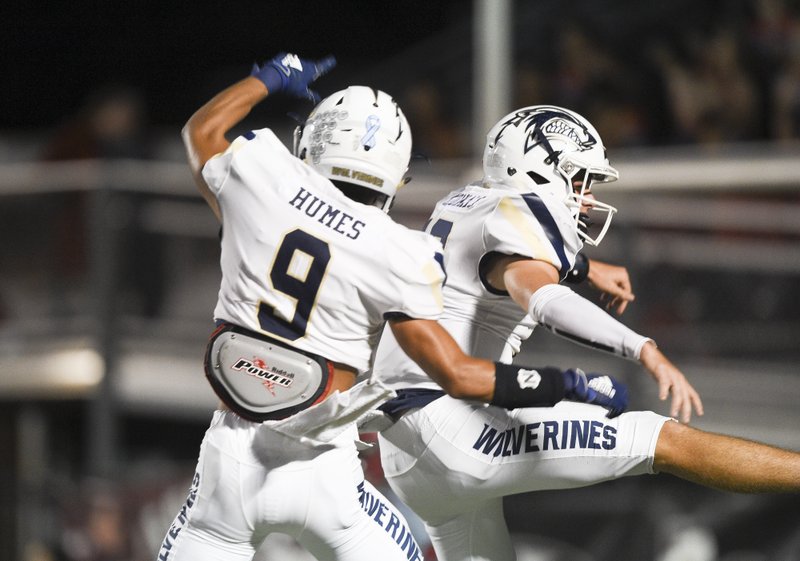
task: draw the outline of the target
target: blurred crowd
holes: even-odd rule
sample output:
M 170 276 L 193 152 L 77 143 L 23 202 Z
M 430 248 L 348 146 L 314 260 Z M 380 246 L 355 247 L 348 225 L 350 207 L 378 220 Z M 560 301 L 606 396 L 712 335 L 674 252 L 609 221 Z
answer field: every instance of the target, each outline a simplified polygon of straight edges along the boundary
M 615 2 L 577 2 L 566 7 L 552 1 L 515 3 L 511 105 L 515 107 L 537 104 L 556 104 L 576 110 L 594 123 L 609 148 L 695 144 L 708 145 L 746 141 L 788 141 L 800 139 L 800 6 L 792 0 L 746 0 L 670 3 L 670 7 L 639 6 L 637 2 L 622 0 Z M 462 47 L 446 58 L 419 60 L 416 53 L 398 64 L 414 68 L 413 80 L 404 69 L 400 81 L 389 80 L 386 85 L 402 105 L 414 132 L 415 151 L 436 158 L 471 157 L 471 49 Z M 145 93 L 127 85 L 106 87 L 90 94 L 83 107 L 54 131 L 42 154 L 44 159 L 144 157 L 155 156 L 146 143 L 148 119 Z M 358 75 L 349 79 L 365 80 L 368 76 Z
M 626 2 L 578 3 L 555 11 L 551 2 L 517 3 L 515 17 L 515 59 L 513 107 L 552 103 L 570 108 L 586 116 L 599 129 L 608 148 L 691 144 L 710 145 L 747 141 L 788 141 L 800 139 L 800 12 L 796 3 L 785 0 L 748 0 L 744 1 L 695 3 L 689 10 L 686 2 L 671 3 L 671 9 Z M 458 112 L 462 106 L 452 100 L 460 95 L 463 84 L 444 84 L 433 78 L 412 84 L 399 96 L 415 133 L 415 147 L 432 157 L 468 156 L 470 147 L 464 125 L 470 121 Z

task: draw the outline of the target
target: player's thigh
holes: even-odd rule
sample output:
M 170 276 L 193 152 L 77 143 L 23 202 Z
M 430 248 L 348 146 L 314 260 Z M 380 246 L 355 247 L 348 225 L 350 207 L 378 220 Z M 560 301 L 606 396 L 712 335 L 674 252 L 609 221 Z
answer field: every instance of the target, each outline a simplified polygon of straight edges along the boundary
M 472 449 L 484 456 L 491 456 L 499 466 L 490 483 L 503 489 L 506 494 L 549 489 L 561 489 L 584 486 L 619 477 L 654 473 L 653 460 L 660 431 L 668 418 L 648 411 L 633 411 L 609 420 L 606 410 L 597 406 L 565 401 L 553 407 L 520 409 L 510 412 L 507 425 L 494 427 L 497 431 L 494 443 L 487 435 L 493 428 L 487 425 L 481 441 L 475 440 Z
M 474 406 L 444 397 L 404 417 L 381 435 L 382 459 L 387 478 L 400 497 L 427 521 L 434 515 L 469 510 L 474 503 L 495 497 L 536 490 L 578 487 L 621 476 L 652 472 L 652 458 L 659 430 L 666 418 L 647 412 L 628 413 L 614 419 L 607 419 L 603 408 L 565 401 L 554 407 L 519 409 L 509 412 L 499 408 Z
M 366 480 L 354 445 L 332 450 L 313 460 L 314 470 L 305 479 L 301 492 L 309 498 L 303 531 L 296 536 L 300 543 L 319 559 L 331 559 L 354 561 L 381 559 L 387 561 L 407 561 L 411 559 L 422 559 L 422 554 L 409 529 L 408 523 L 398 509 Z M 351 444 L 357 433 L 348 436 Z
M 365 480 L 359 487 L 359 500 L 362 509 L 367 515 L 374 525 L 378 526 L 404 554 L 408 560 L 421 554 L 421 548 L 415 537 L 415 533 L 399 505 L 395 504 L 370 482 Z M 421 527 L 415 530 L 420 531 Z
M 486 420 L 483 408 L 444 396 L 424 408 L 407 414 L 391 427 L 380 434 L 380 447 L 382 464 L 387 480 L 395 493 L 427 523 L 437 523 L 461 513 L 473 510 L 477 504 L 493 496 L 478 491 L 491 475 L 493 469 L 484 458 L 476 456 L 463 436 L 481 427 Z M 488 412 L 489 417 L 506 415 L 503 409 L 491 408 Z
M 305 531 L 297 536 L 298 541 L 319 560 L 356 561 L 372 561 L 377 558 L 383 561 L 395 561 L 422 560 L 423 553 L 414 538 L 405 519 L 398 509 L 368 482 L 363 481 L 357 488 L 357 496 L 342 488 L 337 501 L 320 508 L 337 511 L 335 515 L 336 523 L 327 522 L 320 524 L 320 518 L 309 520 Z
M 334 560 L 339 561 L 373 561 L 377 559 L 384 561 L 407 561 L 412 560 L 423 561 L 423 553 L 409 532 L 402 535 L 398 533 L 394 536 L 379 524 L 366 513 L 362 511 L 350 527 L 334 535 L 335 541 L 323 540 L 319 535 L 312 533 L 305 533 L 298 537 L 299 542 L 320 561 Z
M 195 561 L 201 559 L 205 561 L 251 561 L 255 553 L 256 549 L 253 544 L 246 542 L 231 543 L 216 535 L 187 525 L 176 539 L 171 550 L 165 548 L 163 544 L 156 561 Z
M 226 430 L 222 425 L 222 416 L 217 412 L 203 440 L 197 466 L 188 495 L 167 532 L 157 557 L 161 561 L 179 561 L 199 559 L 249 559 L 254 553 L 252 534 L 242 504 L 239 482 L 239 464 L 227 454 L 222 452 L 215 442 L 216 433 Z

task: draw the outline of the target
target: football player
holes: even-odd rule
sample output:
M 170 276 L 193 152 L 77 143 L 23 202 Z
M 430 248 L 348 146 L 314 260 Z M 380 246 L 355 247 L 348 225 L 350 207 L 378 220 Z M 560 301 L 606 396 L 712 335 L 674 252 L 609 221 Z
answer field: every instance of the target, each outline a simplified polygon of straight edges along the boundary
M 599 134 L 587 120 L 572 111 L 551 105 L 521 108 L 500 120 L 488 133 L 483 160 L 484 179 L 450 193 L 437 204 L 425 229 L 442 240 L 445 252 L 444 312 L 440 321 L 470 355 L 509 362 L 536 324 L 575 341 L 641 363 L 657 382 L 661 400 L 672 397 L 670 414 L 684 423 L 652 412 L 630 412 L 609 419 L 600 408 L 564 401 L 552 407 L 505 409 L 452 399 L 398 347 L 389 331 L 379 345 L 373 375 L 398 391 L 398 397 L 380 407 L 396 422 L 379 434 L 383 470 L 393 491 L 425 521 L 439 560 L 511 560 L 515 558 L 502 511 L 503 496 L 530 491 L 579 487 L 627 475 L 666 472 L 706 485 L 734 491 L 800 491 L 800 454 L 687 427 L 693 411 L 702 414 L 702 403 L 695 389 L 649 338 L 636 333 L 560 282 L 575 274 L 575 261 L 584 244 L 600 244 L 616 209 L 595 199 L 593 187 L 618 178 L 618 172 L 610 166 Z
M 400 345 L 453 395 L 510 407 L 555 403 L 564 398 L 599 404 L 598 410 L 614 415 L 626 408 L 625 388 L 611 378 L 573 370 L 517 368 L 467 356 L 436 321 L 442 309 L 441 245 L 435 238 L 394 223 L 386 214 L 409 166 L 412 134 L 401 109 L 386 92 L 355 85 L 322 99 L 296 134 L 292 154 L 269 128 L 248 132 L 230 141 L 225 137 L 262 99 L 278 93 L 318 100 L 309 85 L 334 65 L 333 59 L 314 61 L 283 53 L 252 70 L 251 75 L 217 94 L 190 118 L 182 133 L 198 188 L 221 223 L 221 284 L 214 316 L 217 326 L 207 346 L 205 373 L 221 402 L 204 437 L 190 495 L 166 536 L 158 556 L 161 561 L 209 559 L 249 560 L 269 532 L 290 534 L 319 559 L 356 560 L 412 560 L 422 556 L 403 519 L 365 480 L 357 452 L 357 421 L 393 394 L 384 385 L 357 377 L 369 369 L 372 355 L 386 320 Z

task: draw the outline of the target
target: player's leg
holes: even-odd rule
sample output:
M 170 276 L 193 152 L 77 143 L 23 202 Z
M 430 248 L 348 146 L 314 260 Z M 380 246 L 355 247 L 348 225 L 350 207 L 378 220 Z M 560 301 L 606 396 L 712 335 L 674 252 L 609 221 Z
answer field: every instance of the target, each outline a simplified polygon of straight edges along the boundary
M 653 456 L 659 429 L 668 418 L 647 412 L 628 413 L 613 419 L 607 419 L 605 409 L 585 404 L 565 402 L 555 407 L 518 409 L 511 412 L 499 408 L 475 406 L 444 396 L 421 409 L 409 413 L 379 435 L 384 472 L 392 488 L 427 524 L 439 556 L 447 555 L 446 559 L 482 559 L 479 554 L 496 555 L 510 550 L 502 510 L 489 507 L 499 504 L 503 496 L 537 490 L 574 488 L 624 476 L 651 473 Z M 498 552 L 488 550 L 470 551 L 479 541 L 458 543 L 472 531 Z M 485 537 L 484 533 L 494 533 L 495 538 Z
M 511 539 L 504 519 L 502 499 L 498 498 L 476 505 L 474 509 L 434 525 L 427 525 L 427 530 L 439 561 L 512 561 L 516 559 Z
M 369 480 L 364 480 L 358 486 L 360 506 L 374 525 L 381 529 L 384 533 L 393 543 L 392 549 L 399 549 L 405 555 L 405 559 L 422 559 L 424 552 L 416 539 L 411 526 L 400 508 L 394 504 L 378 489 Z
M 296 539 L 318 559 L 344 561 L 422 561 L 423 554 L 415 540 L 403 515 L 377 489 L 364 479 L 364 473 L 354 443 L 357 433 L 354 426 L 333 441 L 337 448 L 328 451 L 306 464 L 313 467 L 312 471 L 295 475 L 293 496 L 303 496 L 303 512 L 293 507 L 291 517 L 285 514 L 280 518 L 302 522 L 302 531 L 295 533 Z M 274 504 L 273 508 L 292 508 Z
M 457 513 L 472 510 L 473 505 L 496 497 L 538 490 L 574 488 L 624 476 L 652 473 L 652 460 L 659 429 L 668 418 L 647 412 L 628 413 L 609 420 L 603 408 L 572 402 L 563 402 L 554 407 L 518 409 L 510 412 L 500 408 L 475 406 L 444 396 L 421 409 L 407 414 L 391 427 L 381 433 L 381 453 L 384 471 L 394 491 L 429 524 L 437 524 L 439 517 L 449 518 Z
M 197 467 L 187 499 L 168 530 L 156 557 L 157 561 L 194 561 L 198 559 L 213 561 L 250 561 L 255 552 L 250 531 L 241 508 L 241 497 L 235 462 L 231 462 L 229 456 L 221 451 L 214 442 L 215 433 L 225 432 L 223 413 L 217 411 L 202 443 Z
M 658 439 L 655 453 L 654 470 L 669 473 L 690 481 L 706 486 L 728 491 L 741 492 L 800 492 L 800 453 L 787 450 L 739 438 L 706 432 L 675 422 L 668 422 L 663 427 Z

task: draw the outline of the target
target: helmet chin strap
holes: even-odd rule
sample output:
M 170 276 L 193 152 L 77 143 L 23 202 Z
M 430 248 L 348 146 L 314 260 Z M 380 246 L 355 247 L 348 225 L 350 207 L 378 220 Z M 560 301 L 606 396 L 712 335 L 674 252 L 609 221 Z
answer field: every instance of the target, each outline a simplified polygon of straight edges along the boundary
M 588 213 L 581 212 L 578 216 L 578 229 L 579 233 L 583 236 L 588 236 L 588 230 L 594 223 L 589 216 Z

